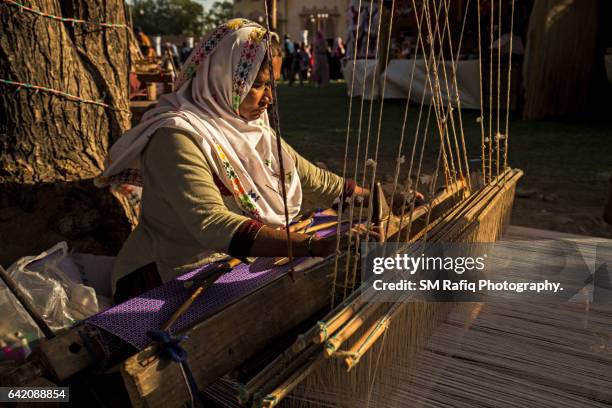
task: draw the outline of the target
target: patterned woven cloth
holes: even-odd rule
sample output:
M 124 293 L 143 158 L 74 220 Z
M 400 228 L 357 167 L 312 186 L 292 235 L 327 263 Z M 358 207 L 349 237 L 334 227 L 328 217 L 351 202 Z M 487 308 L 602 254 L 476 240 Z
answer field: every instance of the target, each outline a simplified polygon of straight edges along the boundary
M 216 264 L 210 264 L 181 276 L 137 297 L 112 307 L 87 319 L 85 323 L 99 328 L 141 350 L 152 343 L 146 332 L 159 329 L 170 317 L 191 295 L 196 288 L 185 288 L 183 282 L 202 276 L 216 267 Z M 177 321 L 170 330 L 177 333 L 212 315 L 256 290 L 289 272 L 289 265 L 273 267 L 273 258 L 261 258 L 249 265 L 241 264 L 220 278 L 197 299 L 194 303 Z M 334 216 L 315 216 L 314 225 L 338 219 Z M 318 232 L 316 236 L 323 237 L 336 234 L 336 226 Z M 304 262 L 307 258 L 296 259 L 297 264 Z

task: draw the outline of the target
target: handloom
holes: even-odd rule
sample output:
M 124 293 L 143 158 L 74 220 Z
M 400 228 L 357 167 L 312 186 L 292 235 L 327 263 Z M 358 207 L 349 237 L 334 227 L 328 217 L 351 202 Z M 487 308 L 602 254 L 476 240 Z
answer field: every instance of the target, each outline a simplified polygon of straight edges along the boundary
M 312 379 L 308 386 L 297 389 L 289 397 L 291 405 L 310 406 L 368 406 L 393 407 L 409 405 L 423 407 L 526 406 L 559 407 L 608 407 L 612 401 L 609 366 L 612 362 L 610 327 L 612 316 L 609 309 L 598 305 L 589 306 L 587 301 L 563 304 L 524 300 L 492 303 L 465 302 L 451 311 L 418 353 L 418 343 L 407 346 L 414 357 L 407 366 L 403 352 L 376 375 L 377 386 L 367 393 L 362 393 L 356 388 L 330 388 L 323 382 L 325 378 Z M 556 261 L 545 253 L 561 241 L 575 243 L 592 256 L 598 250 L 610 252 L 612 244 L 609 240 L 510 226 L 502 239 L 511 242 L 531 260 L 539 258 L 545 263 Z M 533 272 L 537 272 L 540 262 L 533 262 Z M 525 262 L 517 268 L 529 268 L 529 262 Z M 356 382 L 349 385 L 357 388 L 360 384 Z M 585 314 L 585 306 L 591 308 Z
M 340 395 L 327 405 L 344 406 L 367 405 L 388 393 L 388 383 L 377 380 L 398 365 L 407 373 L 435 327 L 439 326 L 454 306 L 453 302 L 389 302 L 371 301 L 378 294 L 360 290 L 359 251 L 341 250 L 338 238 L 338 253 L 326 259 L 299 259 L 286 263 L 263 258 L 250 265 L 241 265 L 219 279 L 170 328 L 172 334 L 188 336 L 182 341 L 196 386 L 220 406 L 274 406 L 281 403 L 308 405 L 308 395 Z M 359 103 L 359 124 L 351 123 L 354 100 L 350 99 L 342 176 L 354 178 L 372 190 L 368 203 L 340 203 L 336 218 L 317 217 L 317 222 L 336 220 L 338 225 L 320 233 L 340 235 L 356 219 L 370 228 L 383 228 L 387 242 L 397 242 L 397 251 L 414 242 L 492 242 L 499 238 L 509 219 L 516 184 L 523 172 L 507 167 L 509 113 L 501 111 L 502 99 L 510 99 L 510 86 L 502 88 L 501 55 L 495 63 L 491 48 L 488 96 L 481 77 L 481 139 L 479 167 L 470 169 L 455 68 L 471 1 L 467 1 L 458 44 L 453 43 L 449 18 L 450 0 L 424 0 L 419 6 L 412 0 L 418 30 L 417 51 L 423 57 L 427 70 L 426 86 L 431 92 L 431 98 L 422 97 L 415 132 L 409 144 L 406 125 L 410 105 L 407 101 L 398 143 L 390 204 L 385 199 L 377 179 L 384 102 L 375 113 L 373 101 L 366 110 L 363 98 Z M 102 371 L 117 364 L 134 406 L 161 407 L 181 405 L 193 398 L 180 365 L 171 362 L 151 340 L 146 331 L 159 329 L 192 293 L 183 283 L 205 275 L 213 266 L 209 265 L 99 314 L 52 340 L 42 341 L 39 353 L 13 374 L 26 382 L 42 371 L 58 383 L 93 365 Z M 379 17 L 375 27 L 370 13 L 367 32 L 377 32 L 374 57 L 388 61 L 395 1 L 391 1 L 387 24 Z M 424 174 L 424 152 L 432 144 L 438 155 L 427 189 L 428 204 L 416 206 L 416 194 L 409 195 Z M 396 193 L 405 193 L 399 214 L 390 213 Z M 495 14 L 501 19 L 501 0 L 496 14 L 491 1 L 491 45 Z M 478 31 L 480 35 L 480 0 L 471 3 L 478 11 Z M 379 85 L 374 75 L 370 87 L 381 86 L 384 96 L 385 78 Z M 369 234 L 365 238 L 353 237 L 357 250 L 361 240 L 368 244 Z M 354 158 L 349 157 L 349 145 L 357 146 Z M 481 74 L 485 56 L 480 49 Z M 451 60 L 451 72 L 447 72 L 445 61 Z M 353 399 L 341 399 L 349 392 Z M 408 173 L 403 183 L 399 175 Z
M 186 299 L 191 295 L 191 291 L 185 290 L 184 282 L 206 275 L 208 271 L 213 270 L 216 264 L 210 264 L 191 272 L 183 275 L 161 286 L 113 307 L 87 319 L 84 324 L 92 325 L 111 333 L 139 350 L 145 349 L 151 342 L 146 331 L 159 328 Z M 289 265 L 274 267 L 272 258 L 261 258 L 249 265 L 241 264 L 228 273 L 220 277 L 176 322 L 171 328 L 173 332 L 181 332 L 238 300 L 245 295 L 286 274 L 289 270 Z M 315 216 L 314 225 L 335 221 L 335 217 L 322 215 Z M 317 233 L 322 237 L 335 232 L 334 227 Z M 302 258 L 297 263 L 296 267 L 308 259 Z
M 439 143 L 437 168 L 430 186 L 431 196 L 437 184 L 438 170 L 443 174 L 445 189 L 460 191 L 459 202 L 448 211 L 434 217 L 428 211 L 425 222 L 414 236 L 412 231 L 415 206 L 414 199 L 403 202 L 400 217 L 377 213 L 372 208 L 383 206 L 371 193 L 368 214 L 368 227 L 379 226 L 385 228 L 388 242 L 406 242 L 421 240 L 429 242 L 445 241 L 489 242 L 498 239 L 508 221 L 516 183 L 522 173 L 507 168 L 509 102 L 506 103 L 505 128 L 502 128 L 501 53 L 497 57 L 497 93 L 493 87 L 493 46 L 490 57 L 488 135 L 485 134 L 484 96 L 481 91 L 481 127 L 482 133 L 481 164 L 481 183 L 472 183 L 463 128 L 455 67 L 458 59 L 469 6 L 468 2 L 455 59 L 449 23 L 449 1 L 426 1 L 419 7 L 412 1 L 419 32 L 417 47 L 422 49 L 428 73 L 427 82 L 432 92 L 421 141 L 419 137 L 424 101 L 423 95 L 410 160 L 408 175 L 403 186 L 398 182 L 401 166 L 406 160 L 401 156 L 408 102 L 399 144 L 392 192 L 411 189 L 413 175 L 418 180 L 421 174 L 423 154 L 433 107 Z M 385 303 L 370 301 L 379 294 L 356 291 L 357 297 L 349 294 L 359 286 L 357 257 L 350 255 L 335 258 L 331 301 L 332 307 L 340 299 L 342 303 L 295 340 L 293 344 L 256 374 L 235 386 L 240 403 L 271 408 L 295 391 L 302 394 L 325 392 L 344 396 L 348 393 L 353 397 L 367 396 L 363 400 L 368 406 L 374 393 L 385 396 L 375 379 L 377 375 L 384 375 L 391 362 L 400 360 L 403 367 L 410 367 L 410 358 L 449 309 L 453 303 Z M 371 187 L 375 186 L 384 102 L 380 103 L 377 126 L 373 134 L 372 118 L 373 106 L 370 102 L 364 152 L 361 157 L 363 108 L 365 103 L 361 100 L 353 177 L 357 178 L 361 169 L 361 184 L 365 185 L 368 180 Z M 395 2 L 391 2 L 386 41 L 386 55 L 379 57 L 382 17 L 378 17 L 375 58 L 388 61 Z M 349 108 L 343 176 L 347 174 L 348 148 L 350 138 L 352 99 Z M 449 42 L 453 72 L 446 73 L 444 50 Z M 350 202 L 348 210 L 350 220 L 358 210 L 360 220 L 365 208 Z M 494 38 L 494 2 L 491 2 L 491 46 Z M 333 406 L 352 406 L 349 399 L 337 398 Z M 457 97 L 445 106 L 443 92 Z M 496 14 L 501 22 L 501 0 Z M 385 78 L 383 78 L 381 96 L 385 93 Z M 476 4 L 479 22 L 480 27 L 480 4 Z M 372 81 L 373 89 L 378 75 L 374 75 Z M 372 32 L 370 13 L 368 32 Z M 382 13 L 383 1 L 377 4 Z M 426 30 L 426 40 L 421 35 Z

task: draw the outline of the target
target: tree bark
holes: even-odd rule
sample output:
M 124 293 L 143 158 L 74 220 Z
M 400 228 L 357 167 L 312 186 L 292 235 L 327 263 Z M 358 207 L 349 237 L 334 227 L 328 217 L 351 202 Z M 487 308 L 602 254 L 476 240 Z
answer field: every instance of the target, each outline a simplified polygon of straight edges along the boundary
M 0 85 L 0 186 L 2 193 L 0 204 L 0 245 L 10 250 L 0 256 L 0 263 L 41 250 L 64 238 L 79 249 L 99 253 L 115 252 L 131 229 L 124 209 L 108 191 L 94 188 L 91 180 L 100 173 L 109 147 L 129 126 L 128 72 L 129 68 L 129 39 L 127 29 L 56 21 L 4 3 L 0 7 L 0 78 L 50 88 L 91 100 L 101 101 L 117 109 L 77 102 L 48 92 Z M 127 23 L 123 0 L 36 0 L 24 3 L 29 7 L 52 15 L 96 22 Z

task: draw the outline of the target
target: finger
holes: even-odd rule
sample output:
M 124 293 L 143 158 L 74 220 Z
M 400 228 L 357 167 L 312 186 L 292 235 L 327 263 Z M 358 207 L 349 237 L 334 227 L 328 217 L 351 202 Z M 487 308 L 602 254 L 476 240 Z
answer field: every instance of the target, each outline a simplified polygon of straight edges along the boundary
M 370 230 L 365 226 L 363 225 L 359 225 L 361 226 L 355 227 L 351 230 L 360 237 L 365 237 L 367 236 L 372 237 L 377 240 L 379 240 L 382 236 L 382 229 L 379 227 L 374 227 L 370 228 Z
M 370 236 L 374 241 L 381 242 L 382 242 L 383 233 L 375 231 L 370 231 L 369 237 Z
M 382 242 L 386 239 L 384 239 L 385 235 L 385 227 L 381 225 L 376 225 L 371 228 L 370 233 L 369 233 L 372 238 L 378 242 Z
M 359 224 L 361 225 L 354 226 L 351 231 L 355 234 L 360 236 L 366 234 L 367 230 L 367 228 L 363 225 Z

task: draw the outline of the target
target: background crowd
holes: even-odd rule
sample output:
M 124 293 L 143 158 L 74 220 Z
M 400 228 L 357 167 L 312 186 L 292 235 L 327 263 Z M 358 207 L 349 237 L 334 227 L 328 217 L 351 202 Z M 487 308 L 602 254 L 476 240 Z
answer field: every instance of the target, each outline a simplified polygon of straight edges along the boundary
M 346 50 L 344 42 L 341 37 L 334 39 L 326 39 L 322 33 L 318 32 L 313 45 L 302 42 L 293 41 L 289 35 L 285 35 L 283 41 L 283 55 L 281 72 L 283 81 L 286 81 L 291 87 L 297 80 L 302 87 L 308 80 L 318 86 L 322 86 L 328 84 L 330 80 L 343 80 L 343 67 L 345 63 Z M 135 35 L 142 55 L 147 58 L 161 57 L 172 63 L 177 71 L 185 63 L 193 48 L 186 40 L 179 46 L 169 41 L 164 42 L 160 47 L 160 56 L 149 36 L 144 33 L 140 27 L 135 27 Z
M 313 45 L 293 41 L 289 35 L 284 35 L 282 72 L 283 80 L 287 81 L 290 86 L 298 79 L 301 86 L 308 80 L 319 86 L 327 84 L 331 80 L 338 80 L 343 78 L 342 69 L 346 53 L 343 40 L 340 37 L 334 40 L 324 38 L 323 34 L 319 32 Z

